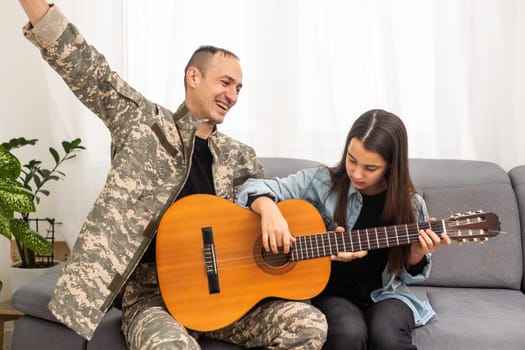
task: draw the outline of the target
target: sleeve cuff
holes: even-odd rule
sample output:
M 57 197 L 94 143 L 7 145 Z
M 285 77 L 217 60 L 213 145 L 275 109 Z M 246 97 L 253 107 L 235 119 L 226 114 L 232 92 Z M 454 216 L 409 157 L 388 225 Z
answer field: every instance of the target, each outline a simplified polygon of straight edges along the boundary
M 248 200 L 247 205 L 248 208 L 251 208 L 252 203 L 258 198 L 263 196 L 269 198 L 275 202 L 277 200 L 272 195 L 268 194 L 259 194 L 261 195 L 248 196 Z
M 46 48 L 56 41 L 64 32 L 69 22 L 56 6 L 50 4 L 50 8 L 44 17 L 34 26 L 30 23 L 26 24 L 23 29 L 24 36 L 36 46 L 42 48 Z
M 415 276 L 422 273 L 424 271 L 423 270 L 428 263 L 429 261 L 429 257 L 425 255 L 421 260 L 420 262 L 415 265 L 411 266 L 407 268 L 407 272 L 413 276 Z

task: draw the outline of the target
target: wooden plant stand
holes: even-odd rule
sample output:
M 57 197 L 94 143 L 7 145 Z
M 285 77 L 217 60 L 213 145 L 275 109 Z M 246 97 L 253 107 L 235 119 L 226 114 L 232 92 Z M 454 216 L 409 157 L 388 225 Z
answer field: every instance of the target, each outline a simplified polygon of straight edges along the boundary
M 8 301 L 0 302 L 0 350 L 3 349 L 4 333 L 4 323 L 8 321 L 16 320 L 21 317 L 23 313 L 13 308 L 9 299 Z

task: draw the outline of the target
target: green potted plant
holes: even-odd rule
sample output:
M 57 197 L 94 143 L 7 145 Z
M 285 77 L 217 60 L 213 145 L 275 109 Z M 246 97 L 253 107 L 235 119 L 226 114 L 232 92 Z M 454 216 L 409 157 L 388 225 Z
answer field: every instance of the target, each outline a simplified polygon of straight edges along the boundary
M 44 186 L 50 181 L 58 181 L 66 176 L 59 168 L 64 162 L 75 157 L 79 150 L 85 149 L 81 144 L 81 140 L 62 141 L 63 155 L 55 149 L 50 146 L 49 151 L 55 163 L 51 169 L 45 168 L 40 160 L 32 159 L 22 166 L 19 160 L 10 150 L 29 145 L 35 145 L 38 139 L 15 138 L 6 143 L 0 144 L 0 234 L 10 240 L 15 239 L 21 261 L 18 267 L 27 268 L 38 267 L 35 258 L 35 254 L 51 254 L 54 246 L 40 234 L 31 228 L 29 215 L 36 211 L 36 206 L 40 201 L 42 195 L 47 196 L 51 193 Z M 55 219 L 47 219 L 53 225 Z

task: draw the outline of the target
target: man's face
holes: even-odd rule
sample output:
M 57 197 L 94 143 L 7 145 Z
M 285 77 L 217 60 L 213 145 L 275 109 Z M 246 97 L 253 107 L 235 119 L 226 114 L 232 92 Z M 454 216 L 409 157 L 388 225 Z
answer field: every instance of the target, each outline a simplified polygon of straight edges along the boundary
M 231 108 L 236 104 L 240 90 L 242 87 L 242 70 L 237 58 L 225 56 L 219 52 L 214 55 L 209 61 L 205 69 L 204 75 L 194 67 L 194 80 L 190 82 L 187 92 L 187 96 L 188 106 L 193 115 L 198 119 L 208 119 L 211 124 L 219 124 L 223 122 L 226 115 Z

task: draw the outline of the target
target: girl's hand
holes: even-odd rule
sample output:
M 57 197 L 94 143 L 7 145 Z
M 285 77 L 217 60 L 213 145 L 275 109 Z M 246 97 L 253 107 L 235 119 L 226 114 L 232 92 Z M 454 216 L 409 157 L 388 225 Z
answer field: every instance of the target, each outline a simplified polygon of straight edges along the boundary
M 272 252 L 275 254 L 282 253 L 286 254 L 290 252 L 290 247 L 296 240 L 289 231 L 288 224 L 277 205 L 269 198 L 264 196 L 256 199 L 252 204 L 252 209 L 261 215 L 262 242 L 264 249 L 268 252 Z
M 410 249 L 410 253 L 408 259 L 408 265 L 411 266 L 415 265 L 421 261 L 426 254 L 432 253 L 438 249 L 442 243 L 447 244 L 447 245 L 451 244 L 451 239 L 446 233 L 442 233 L 440 237 L 432 230 L 428 229 L 426 230 L 420 230 L 418 239 L 419 241 L 411 244 Z M 430 221 L 436 221 L 436 218 L 431 218 Z
M 340 252 L 336 254 L 338 255 L 331 255 L 331 261 L 349 262 L 355 259 L 361 258 L 367 255 L 369 251 L 363 250 L 365 251 L 349 252 Z M 345 232 L 343 227 L 337 227 L 335 231 L 341 233 Z

